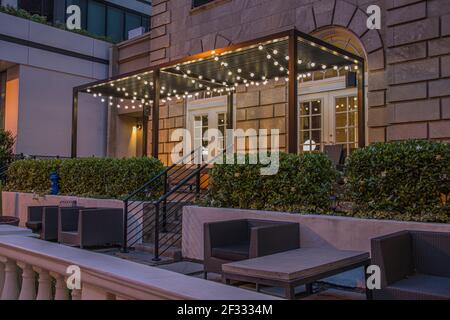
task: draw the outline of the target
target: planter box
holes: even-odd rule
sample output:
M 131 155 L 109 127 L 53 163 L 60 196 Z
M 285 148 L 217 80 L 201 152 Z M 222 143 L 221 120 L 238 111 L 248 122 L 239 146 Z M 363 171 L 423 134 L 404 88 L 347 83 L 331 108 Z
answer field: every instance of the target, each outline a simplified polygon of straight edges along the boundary
M 39 196 L 35 194 L 14 192 L 2 192 L 2 211 L 3 215 L 16 217 L 20 219 L 20 226 L 25 227 L 27 220 L 27 210 L 28 206 L 58 205 L 63 201 L 76 201 L 77 205 L 87 207 L 102 208 L 100 207 L 119 208 L 123 208 L 123 202 L 115 199 L 99 199 L 69 196 L 57 196 L 51 195 Z M 142 225 L 141 219 L 134 219 L 136 218 L 127 220 L 129 225 L 134 223 L 133 227 L 139 225 L 138 229 L 140 229 Z M 141 244 L 142 234 L 141 230 L 136 230 L 137 235 L 127 240 L 131 242 L 138 238 Z M 135 209 L 136 212 L 142 210 L 142 204 L 138 204 Z
M 203 261 L 203 223 L 218 221 L 244 219 L 260 219 L 280 221 L 296 222 L 300 224 L 300 239 L 302 247 L 330 247 L 345 250 L 370 251 L 370 239 L 379 236 L 403 230 L 417 230 L 443 232 L 450 232 L 450 224 L 407 222 L 384 220 L 378 220 L 318 215 L 306 215 L 266 211 L 231 209 L 189 206 L 183 207 L 182 254 L 184 258 Z

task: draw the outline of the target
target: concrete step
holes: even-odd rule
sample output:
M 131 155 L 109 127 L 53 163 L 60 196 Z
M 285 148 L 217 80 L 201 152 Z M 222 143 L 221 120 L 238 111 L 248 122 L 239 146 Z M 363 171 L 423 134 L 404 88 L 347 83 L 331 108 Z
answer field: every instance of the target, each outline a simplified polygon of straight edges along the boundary
M 178 261 L 182 260 L 182 254 L 181 247 L 169 247 L 164 253 L 164 249 L 166 248 L 160 248 L 160 252 L 163 252 L 162 255 L 161 256 L 174 260 L 174 261 Z M 135 246 L 135 250 L 139 252 L 147 253 L 153 255 L 154 253 L 154 245 L 153 243 L 145 242 L 147 243 L 138 244 Z

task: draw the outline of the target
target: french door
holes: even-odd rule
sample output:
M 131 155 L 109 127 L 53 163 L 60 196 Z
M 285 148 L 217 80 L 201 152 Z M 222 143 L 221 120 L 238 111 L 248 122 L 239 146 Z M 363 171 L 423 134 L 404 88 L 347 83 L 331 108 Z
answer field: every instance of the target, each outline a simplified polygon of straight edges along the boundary
M 220 133 L 217 143 L 218 149 L 215 153 L 220 152 L 225 148 L 225 142 L 227 119 L 227 110 L 226 99 L 220 97 L 193 101 L 188 103 L 188 128 L 191 134 L 193 148 L 202 147 L 202 151 L 204 158 L 217 156 L 219 154 L 209 154 L 208 145 L 213 142 L 213 136 L 207 134 L 208 130 L 218 130 Z
M 353 150 L 358 147 L 358 101 L 356 89 L 345 89 L 313 94 L 303 95 L 299 97 L 299 152 L 306 152 L 323 151 L 325 145 L 332 145 L 339 144 L 343 145 L 347 156 Z

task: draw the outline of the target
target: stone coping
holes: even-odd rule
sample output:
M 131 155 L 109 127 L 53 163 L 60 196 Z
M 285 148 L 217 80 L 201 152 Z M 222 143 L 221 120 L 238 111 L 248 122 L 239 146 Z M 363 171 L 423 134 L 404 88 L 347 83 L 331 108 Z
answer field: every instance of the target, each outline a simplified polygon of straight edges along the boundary
M 94 285 L 105 290 L 127 296 L 133 299 L 147 299 L 151 298 L 168 299 L 221 300 L 270 300 L 275 298 L 266 295 L 197 278 L 187 276 L 169 271 L 139 264 L 114 257 L 26 237 L 14 236 L 0 237 L 0 256 L 12 259 L 64 275 L 68 265 L 76 265 L 80 267 L 82 284 Z

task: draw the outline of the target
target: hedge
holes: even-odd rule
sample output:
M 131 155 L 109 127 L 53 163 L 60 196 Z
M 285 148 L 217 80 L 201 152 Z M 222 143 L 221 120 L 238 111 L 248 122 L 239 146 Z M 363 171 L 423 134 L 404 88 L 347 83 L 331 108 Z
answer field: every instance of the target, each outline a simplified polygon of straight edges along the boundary
M 377 143 L 362 149 L 355 150 L 347 160 L 346 167 L 346 175 L 348 196 L 358 205 L 358 211 L 377 211 L 377 216 L 381 217 L 387 213 L 403 220 L 433 221 L 450 222 L 448 205 L 444 199 L 450 192 L 450 145 L 446 143 L 427 141 L 410 140 L 401 142 L 389 143 Z
M 7 183 L 6 190 L 20 192 L 26 192 L 42 194 L 49 194 L 51 186 L 50 175 L 53 171 L 57 172 L 60 178 L 59 184 L 61 195 L 68 195 L 103 198 L 122 198 L 140 187 L 146 182 L 164 169 L 163 165 L 158 159 L 152 158 L 78 158 L 76 159 L 32 160 L 22 160 L 12 163 L 7 172 Z
M 260 174 L 261 165 L 248 165 L 248 156 L 245 164 L 216 164 L 210 171 L 210 181 L 208 197 L 205 204 L 209 206 L 267 210 L 298 212 L 300 211 L 311 212 L 327 211 L 330 207 L 330 197 L 333 185 L 336 178 L 336 172 L 333 168 L 331 161 L 323 154 L 305 154 L 301 155 L 280 153 L 280 168 L 276 175 L 264 176 Z

